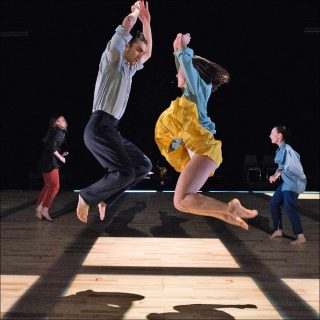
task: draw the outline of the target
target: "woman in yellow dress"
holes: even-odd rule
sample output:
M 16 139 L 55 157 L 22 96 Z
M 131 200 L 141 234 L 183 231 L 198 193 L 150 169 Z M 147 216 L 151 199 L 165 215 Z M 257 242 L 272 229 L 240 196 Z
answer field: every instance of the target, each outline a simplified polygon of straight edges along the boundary
M 234 199 L 227 203 L 197 193 L 222 162 L 221 141 L 214 139 L 215 125 L 207 115 L 207 104 L 211 93 L 217 90 L 220 85 L 229 82 L 230 75 L 224 68 L 204 58 L 194 55 L 192 49 L 188 47 L 191 37 L 189 33 L 185 34 L 179 33 L 173 43 L 175 60 L 177 68 L 178 87 L 183 90 L 183 95 L 172 102 L 169 108 L 160 115 L 155 128 L 155 140 L 162 154 L 176 171 L 181 172 L 175 189 L 174 200 L 174 207 L 183 212 L 214 217 L 247 230 L 249 225 L 241 218 L 253 218 L 258 214 L 256 210 L 250 210 L 243 207 L 238 199 Z

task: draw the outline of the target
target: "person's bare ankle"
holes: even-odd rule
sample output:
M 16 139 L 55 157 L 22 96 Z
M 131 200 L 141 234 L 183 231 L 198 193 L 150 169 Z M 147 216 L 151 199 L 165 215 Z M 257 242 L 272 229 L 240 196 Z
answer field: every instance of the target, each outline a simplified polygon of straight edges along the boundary
M 35 209 L 35 214 L 38 219 L 42 220 L 43 218 L 41 213 L 42 207 L 43 209 L 42 205 L 37 205 Z
M 272 235 L 269 236 L 270 239 L 273 239 L 278 237 L 282 237 L 282 230 L 278 229 L 279 230 L 274 231 Z
M 101 222 L 102 221 L 103 221 L 105 217 L 106 203 L 103 201 L 101 201 L 98 205 L 99 213 Z
M 304 235 L 305 234 L 299 234 L 297 237 L 297 239 L 291 242 L 290 241 L 290 245 L 297 246 L 295 245 L 299 245 L 306 242 L 307 241 Z
M 46 207 L 42 207 L 41 213 L 42 217 L 51 222 L 54 220 L 50 217 L 48 210 L 50 209 Z

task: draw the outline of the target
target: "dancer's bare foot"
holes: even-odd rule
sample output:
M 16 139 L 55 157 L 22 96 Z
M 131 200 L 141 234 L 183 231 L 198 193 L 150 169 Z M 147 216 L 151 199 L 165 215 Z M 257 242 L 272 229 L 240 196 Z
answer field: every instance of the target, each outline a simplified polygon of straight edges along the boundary
M 98 205 L 100 217 L 100 220 L 103 221 L 105 217 L 106 203 L 103 201 L 101 201 Z
M 42 205 L 38 205 L 35 210 L 35 214 L 38 219 L 42 220 L 43 218 L 42 213 L 41 215 Z
M 257 210 L 253 210 L 247 209 L 241 205 L 240 201 L 237 199 L 232 199 L 228 204 L 229 208 L 229 212 L 234 214 L 238 217 L 243 218 L 253 218 L 257 216 L 258 215 L 258 211 Z
M 228 211 L 231 215 L 230 214 L 231 219 L 228 219 L 228 222 L 234 225 L 236 225 L 242 227 L 243 229 L 248 230 L 249 226 L 248 225 L 243 219 L 253 218 L 257 216 L 258 214 L 257 210 L 250 210 L 243 207 L 238 199 L 232 199 L 228 204 Z
M 45 207 L 42 207 L 41 214 L 43 218 L 51 222 L 54 220 L 50 217 L 50 216 L 48 212 L 49 209 Z
M 89 210 L 89 206 L 83 199 L 79 193 L 79 198 L 77 208 L 77 215 L 78 219 L 82 222 L 87 223 L 87 221 Z
M 303 234 L 299 234 L 297 239 L 291 242 L 290 241 L 290 245 L 296 246 L 306 242 L 307 241 Z
M 269 236 L 269 239 L 274 239 L 278 237 L 282 237 L 283 233 L 282 235 L 282 230 L 278 229 L 279 230 L 274 231 L 272 235 Z

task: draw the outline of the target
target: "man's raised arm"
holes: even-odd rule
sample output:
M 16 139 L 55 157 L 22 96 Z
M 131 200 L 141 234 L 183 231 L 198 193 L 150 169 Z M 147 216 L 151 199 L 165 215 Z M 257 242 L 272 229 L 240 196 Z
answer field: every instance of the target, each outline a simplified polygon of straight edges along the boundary
M 129 33 L 135 24 L 140 13 L 141 1 L 138 1 L 131 7 L 131 11 L 133 11 L 125 17 L 122 23 L 122 25 Z
M 152 35 L 150 21 L 151 23 L 151 18 L 147 0 L 146 2 L 140 1 L 140 13 L 138 17 L 142 23 L 143 27 L 142 31 L 146 40 L 147 40 L 147 48 L 145 53 L 142 57 L 141 59 L 142 63 L 146 62 L 151 56 L 152 52 Z

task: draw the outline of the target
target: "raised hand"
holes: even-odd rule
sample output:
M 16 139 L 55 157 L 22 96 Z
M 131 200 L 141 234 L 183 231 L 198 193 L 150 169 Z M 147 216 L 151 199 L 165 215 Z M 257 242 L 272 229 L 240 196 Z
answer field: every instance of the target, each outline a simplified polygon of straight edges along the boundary
M 141 1 L 137 1 L 134 3 L 135 4 L 131 6 L 131 8 L 132 14 L 135 10 L 139 10 L 140 12 L 140 7 Z
M 182 35 L 183 37 L 182 33 L 178 33 L 173 43 L 174 52 L 175 51 L 179 51 L 182 47 Z
M 142 23 L 149 23 L 150 25 L 151 18 L 149 10 L 148 2 L 146 1 L 141 0 L 140 3 L 140 12 L 139 16 L 138 16 Z
M 191 38 L 190 33 L 185 33 L 187 34 L 183 34 L 182 37 L 182 45 L 183 47 L 187 47 L 190 42 Z
M 191 38 L 190 33 L 182 34 L 183 33 L 178 33 L 173 43 L 174 52 L 175 51 L 177 51 L 183 49 L 181 48 L 186 48 L 190 42 Z

